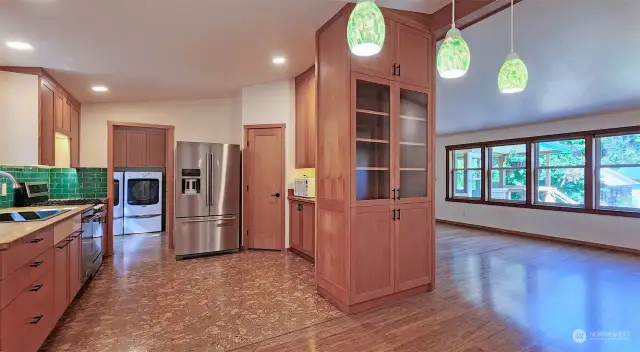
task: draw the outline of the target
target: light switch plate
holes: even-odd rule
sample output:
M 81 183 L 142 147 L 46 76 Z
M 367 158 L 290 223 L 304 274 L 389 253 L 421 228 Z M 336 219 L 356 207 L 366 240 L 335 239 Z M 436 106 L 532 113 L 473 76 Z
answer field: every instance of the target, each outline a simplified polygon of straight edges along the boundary
M 1 186 L 1 192 L 0 190 L 1 196 L 7 196 L 7 184 L 5 183 L 4 182 Z

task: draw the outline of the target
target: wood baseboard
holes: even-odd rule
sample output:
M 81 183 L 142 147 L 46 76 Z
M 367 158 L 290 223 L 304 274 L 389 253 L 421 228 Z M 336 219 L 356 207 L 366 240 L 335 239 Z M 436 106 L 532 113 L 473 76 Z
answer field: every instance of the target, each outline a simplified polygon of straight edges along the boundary
M 493 227 L 465 223 L 446 220 L 436 219 L 436 223 L 446 224 L 490 231 L 513 235 L 521 236 L 540 239 L 563 243 L 589 247 L 594 248 L 628 253 L 629 254 L 640 255 L 640 250 L 636 249 L 616 246 L 578 240 L 531 233 L 511 230 Z
M 315 259 L 312 257 L 308 255 L 303 252 L 291 247 L 290 247 L 286 249 L 288 250 L 288 251 L 297 255 L 313 264 L 315 264 Z
M 366 310 L 380 306 L 415 295 L 433 290 L 432 284 L 428 284 L 399 292 L 386 296 L 378 298 L 352 305 L 348 305 L 338 299 L 320 286 L 317 287 L 317 291 L 321 296 L 329 301 L 341 311 L 347 314 L 351 314 Z

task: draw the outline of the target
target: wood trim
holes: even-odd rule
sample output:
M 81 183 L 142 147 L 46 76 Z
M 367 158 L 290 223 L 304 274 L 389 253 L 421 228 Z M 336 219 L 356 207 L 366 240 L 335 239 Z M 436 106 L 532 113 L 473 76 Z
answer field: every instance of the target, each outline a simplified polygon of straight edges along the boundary
M 599 153 L 596 155 L 594 152 L 595 137 L 591 136 L 586 137 L 585 156 L 585 209 L 592 209 L 596 208 L 595 205 L 600 202 L 596 201 L 594 190 L 595 189 L 594 180 L 599 179 L 595 177 L 595 166 L 596 160 L 600 160 L 598 159 Z M 599 194 L 598 197 L 599 200 Z
M 296 255 L 308 261 L 313 264 L 315 263 L 315 259 L 312 257 L 308 255 L 303 252 L 296 249 L 292 247 L 290 247 L 285 250 Z
M 346 304 L 326 290 L 319 286 L 317 286 L 317 292 L 335 306 L 341 311 L 347 314 L 351 314 L 377 307 L 415 295 L 433 290 L 433 284 L 427 284 L 407 290 L 394 293 L 389 295 L 374 299 L 351 305 Z
M 302 83 L 307 79 L 310 77 L 314 76 L 316 71 L 316 67 L 315 64 L 297 76 L 295 78 L 295 82 L 296 86 Z
M 281 146 L 283 158 L 282 171 L 281 169 L 282 179 L 280 192 L 281 196 L 280 199 L 282 210 L 281 225 L 282 231 L 281 238 L 281 252 L 287 251 L 286 240 L 286 226 L 285 221 L 287 201 L 286 200 L 287 190 L 285 185 L 286 181 L 286 151 L 285 147 L 286 141 L 286 124 L 260 124 L 258 125 L 243 125 L 244 140 L 243 159 L 242 184 L 243 221 L 242 228 L 244 239 L 248 239 L 249 223 L 250 219 L 251 209 L 247 200 L 247 187 L 249 183 L 249 153 L 247 152 L 248 146 L 248 133 L 250 129 L 258 129 L 281 128 L 282 140 Z M 243 247 L 250 248 L 249 243 L 242 240 Z
M 461 30 L 492 16 L 510 7 L 510 0 L 457 0 L 456 5 L 456 27 Z M 429 16 L 429 30 L 433 33 L 435 42 L 445 38 L 446 33 L 451 27 L 451 20 L 452 6 L 450 3 Z M 514 0 L 514 4 L 518 3 L 523 0 Z
M 389 8 L 383 7 L 379 7 L 382 13 L 384 18 L 404 25 L 418 30 L 422 32 L 428 33 L 430 30 L 430 26 L 428 25 L 430 16 L 426 14 L 422 13 Z
M 526 167 L 525 176 L 526 178 L 525 183 L 526 187 L 525 198 L 525 203 L 529 205 L 534 203 L 535 196 L 537 193 L 537 188 L 538 184 L 537 180 L 538 179 L 534 180 L 533 173 L 533 169 L 532 165 L 533 161 L 532 159 L 533 155 L 532 149 L 534 144 L 530 142 L 525 143 L 526 149 L 525 153 L 526 163 Z
M 640 255 L 640 250 L 636 249 L 616 246 L 585 241 L 553 236 L 511 230 L 493 227 L 465 223 L 453 221 L 437 219 L 436 222 L 439 223 L 483 230 L 497 232 L 510 235 L 529 237 L 544 240 L 594 248 L 604 250 L 610 250 L 628 253 L 636 255 Z
M 113 194 L 113 174 L 115 169 L 114 162 L 113 146 L 114 140 L 113 134 L 116 127 L 136 127 L 166 129 L 165 137 L 166 153 L 165 158 L 166 162 L 165 171 L 165 181 L 166 185 L 165 200 L 166 203 L 165 230 L 168 236 L 167 245 L 171 251 L 174 247 L 173 241 L 174 237 L 174 221 L 173 216 L 175 213 L 174 180 L 174 167 L 175 163 L 174 156 L 175 127 L 171 125 L 147 124 L 143 123 L 110 121 L 107 121 L 108 130 L 107 155 L 107 195 Z M 107 245 L 104 250 L 105 256 L 114 255 L 114 239 L 112 226 L 109 225 L 107 232 Z M 108 224 L 113 223 L 113 197 L 108 197 Z

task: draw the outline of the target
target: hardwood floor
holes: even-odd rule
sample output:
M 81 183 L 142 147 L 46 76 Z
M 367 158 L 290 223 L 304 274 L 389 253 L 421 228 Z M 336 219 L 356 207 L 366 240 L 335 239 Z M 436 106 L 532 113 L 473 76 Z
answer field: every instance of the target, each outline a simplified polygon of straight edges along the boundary
M 340 317 L 303 329 L 241 348 L 236 351 L 345 351 L 520 352 L 593 351 L 612 352 L 640 351 L 640 259 L 634 256 L 538 240 L 515 237 L 455 226 L 437 225 L 437 273 L 436 290 L 389 305 L 352 315 Z M 574 341 L 574 331 L 578 329 L 584 330 L 586 341 L 579 343 Z M 610 334 L 605 339 L 600 334 Z
M 313 265 L 291 253 L 255 251 L 177 262 L 164 244 L 165 236 L 126 236 L 116 241 L 116 256 L 106 261 L 98 275 L 72 304 L 43 347 L 43 351 L 279 351 L 322 351 L 537 352 L 580 351 L 615 352 L 640 352 L 640 257 L 447 225 L 437 225 L 437 278 L 435 291 L 418 295 L 389 305 L 346 316 L 317 295 L 313 281 Z M 585 330 L 585 342 L 574 342 L 573 335 L 576 329 Z

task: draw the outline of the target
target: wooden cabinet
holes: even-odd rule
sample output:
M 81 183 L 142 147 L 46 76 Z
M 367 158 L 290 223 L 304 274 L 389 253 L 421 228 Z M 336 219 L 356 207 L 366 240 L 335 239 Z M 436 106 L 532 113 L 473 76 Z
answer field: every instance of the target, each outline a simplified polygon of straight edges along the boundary
M 381 51 L 376 55 L 365 57 L 351 55 L 351 71 L 381 78 L 403 82 L 424 87 L 432 87 L 430 74 L 433 52 L 431 34 L 397 22 L 391 19 L 385 18 L 386 31 L 384 44 Z
M 71 236 L 70 241 L 71 241 L 68 246 L 69 250 L 69 264 L 68 268 L 69 288 L 69 301 L 72 301 L 81 288 L 81 259 L 82 261 L 81 252 L 82 248 L 81 237 L 81 233 L 79 232 Z
M 317 81 L 316 85 L 317 107 L 317 144 L 319 151 L 316 163 L 316 280 L 319 292 L 348 313 L 382 304 L 401 297 L 433 289 L 435 260 L 433 203 L 434 189 L 434 111 L 432 91 L 435 65 L 433 55 L 431 34 L 425 31 L 427 27 L 415 23 L 415 14 L 383 9 L 388 34 L 382 52 L 371 58 L 352 57 L 344 36 L 352 5 L 347 5 L 317 32 Z
M 66 309 L 70 302 L 69 285 L 69 262 L 70 258 L 69 247 L 69 241 L 66 239 L 56 244 L 55 248 L 54 277 L 54 316 L 56 320 L 60 318 Z
M 315 167 L 316 147 L 316 112 L 315 65 L 295 78 L 295 99 L 296 109 L 295 132 L 295 164 L 296 168 L 310 168 Z
M 71 123 L 71 116 L 73 107 L 71 105 L 67 100 L 63 106 L 62 131 L 61 129 L 62 133 L 70 137 L 71 137 L 71 132 L 72 128 Z
M 113 134 L 113 158 L 115 167 L 127 167 L 127 130 L 115 128 Z
M 115 167 L 166 167 L 166 133 L 164 129 L 144 128 L 120 128 L 118 127 L 114 129 L 113 138 L 113 158 Z
M 147 133 L 147 150 L 148 154 L 146 162 L 147 166 L 164 167 L 166 163 L 165 161 L 166 151 L 166 134 L 165 130 L 155 129 L 150 129 Z
M 54 90 L 55 94 L 54 100 L 55 126 L 55 132 L 64 132 L 64 121 L 65 105 L 64 96 Z
M 71 127 L 70 125 L 71 151 L 71 167 L 76 168 L 80 166 L 80 114 L 79 110 L 73 107 L 70 107 L 70 119 Z
M 39 160 L 40 164 L 54 166 L 55 164 L 55 131 L 56 122 L 55 115 L 55 105 L 56 95 L 53 89 L 43 82 L 40 88 L 40 113 L 39 154 Z
M 308 201 L 303 201 L 291 199 L 289 204 L 290 208 L 290 247 L 296 251 L 303 254 L 308 258 L 313 259 L 315 256 L 315 205 Z

